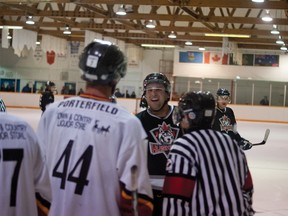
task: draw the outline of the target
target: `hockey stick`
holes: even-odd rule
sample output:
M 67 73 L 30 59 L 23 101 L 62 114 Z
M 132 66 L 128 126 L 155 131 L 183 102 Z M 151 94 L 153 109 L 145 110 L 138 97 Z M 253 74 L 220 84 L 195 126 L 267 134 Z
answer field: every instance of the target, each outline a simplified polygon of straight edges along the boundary
M 132 198 L 133 212 L 133 216 L 138 216 L 138 200 L 137 183 L 137 166 L 135 165 L 134 164 L 131 168 L 131 183 L 132 191 L 131 189 L 132 194 Z
M 270 129 L 266 129 L 263 141 L 259 143 L 256 143 L 252 144 L 253 146 L 260 145 L 264 145 L 266 142 L 270 133 Z

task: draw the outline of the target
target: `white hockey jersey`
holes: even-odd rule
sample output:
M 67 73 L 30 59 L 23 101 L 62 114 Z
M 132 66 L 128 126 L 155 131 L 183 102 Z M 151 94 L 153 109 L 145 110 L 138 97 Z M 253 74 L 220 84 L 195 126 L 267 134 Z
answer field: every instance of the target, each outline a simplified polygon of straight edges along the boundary
M 36 135 L 32 128 L 25 122 L 17 117 L 12 116 L 6 113 L 0 112 L 0 211 L 2 216 L 21 216 L 25 215 L 34 216 L 38 215 L 37 212 L 35 192 L 39 192 L 47 201 L 51 201 L 51 194 L 48 171 L 41 153 Z
M 54 216 L 64 215 L 75 216 L 83 215 L 88 216 L 92 215 L 111 216 L 121 215 L 122 201 L 121 197 L 125 197 L 131 200 L 132 181 L 131 176 L 131 169 L 135 164 L 138 169 L 138 176 L 137 180 L 138 190 L 138 195 L 141 201 L 138 205 L 143 205 L 149 208 L 148 212 L 153 209 L 152 202 L 152 192 L 147 169 L 147 164 L 145 139 L 146 134 L 139 120 L 123 108 L 116 104 L 107 101 L 99 100 L 88 95 L 83 95 L 52 103 L 42 116 L 40 120 L 37 133 L 46 158 L 49 169 L 49 174 L 51 179 L 53 199 L 50 210 L 49 215 Z

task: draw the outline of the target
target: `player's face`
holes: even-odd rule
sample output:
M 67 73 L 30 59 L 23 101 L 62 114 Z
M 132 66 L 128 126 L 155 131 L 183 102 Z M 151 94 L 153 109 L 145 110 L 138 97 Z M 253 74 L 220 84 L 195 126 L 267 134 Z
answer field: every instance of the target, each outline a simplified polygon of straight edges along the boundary
M 231 101 L 230 102 L 230 97 L 228 96 L 217 96 L 217 104 L 218 108 L 222 109 L 226 108 L 226 107 Z
M 150 83 L 152 84 L 148 84 L 146 88 L 146 92 L 145 96 L 149 107 L 153 110 L 157 110 L 161 109 L 161 108 L 168 98 L 169 97 L 167 92 L 165 92 L 165 89 L 163 85 L 159 83 Z

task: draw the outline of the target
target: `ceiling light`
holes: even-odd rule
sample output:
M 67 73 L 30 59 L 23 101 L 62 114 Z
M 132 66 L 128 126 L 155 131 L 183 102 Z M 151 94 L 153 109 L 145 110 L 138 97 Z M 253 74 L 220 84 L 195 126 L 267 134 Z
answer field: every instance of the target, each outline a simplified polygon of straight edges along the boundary
M 277 39 L 276 44 L 282 45 L 283 43 L 284 45 L 284 42 L 281 38 L 281 36 L 279 36 L 278 41 Z
M 270 14 L 269 10 L 266 10 L 266 14 L 262 17 L 262 20 L 266 22 L 271 22 L 273 19 Z
M 287 48 L 284 43 L 280 48 L 282 51 L 287 51 Z
M 273 25 L 273 29 L 271 30 L 271 34 L 280 34 L 279 30 L 277 29 L 277 25 Z
M 205 36 L 218 37 L 227 37 L 242 38 L 250 38 L 251 36 L 251 35 L 235 34 L 227 34 L 211 33 L 205 33 Z
M 174 32 L 173 30 L 168 36 L 168 38 L 173 39 L 175 39 L 177 37 L 175 33 Z
M 157 48 L 175 48 L 175 46 L 173 45 L 168 45 L 154 44 L 141 44 L 142 47 L 149 47 L 154 48 L 152 47 Z
M 3 25 L 5 26 L 0 26 L 0 29 L 4 29 L 2 28 L 6 29 L 4 28 L 11 29 L 23 29 L 23 26 L 9 26 Z
M 206 49 L 203 47 L 199 47 L 200 52 L 201 51 L 205 51 Z
M 68 35 L 70 35 L 71 34 L 71 30 L 69 26 L 67 24 L 63 32 L 63 34 Z
M 190 46 L 193 44 L 191 41 L 187 41 L 186 40 L 185 45 Z
M 154 20 L 149 20 L 146 25 L 147 28 L 155 28 L 156 26 L 156 24 Z
M 40 41 L 36 41 L 35 43 L 36 45 L 40 45 L 42 43 Z
M 124 7 L 124 5 L 121 5 L 118 9 L 116 13 L 116 14 L 121 16 L 126 15 L 126 11 Z
M 33 16 L 28 16 L 26 22 L 26 24 L 30 25 L 34 25 L 35 23 L 33 19 Z
M 263 0 L 252 0 L 252 2 L 259 3 L 263 3 L 265 1 Z

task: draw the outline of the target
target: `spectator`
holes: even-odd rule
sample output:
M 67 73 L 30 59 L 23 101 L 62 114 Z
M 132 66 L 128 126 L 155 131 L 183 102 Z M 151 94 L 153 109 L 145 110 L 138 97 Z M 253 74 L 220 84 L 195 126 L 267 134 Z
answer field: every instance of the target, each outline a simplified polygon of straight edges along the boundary
M 22 92 L 31 93 L 32 92 L 32 88 L 30 86 L 28 82 L 22 89 Z
M 138 207 L 138 216 L 150 215 L 152 211 L 152 192 L 146 165 L 145 150 L 145 139 L 146 135 L 139 120 L 125 109 L 113 102 L 111 97 L 117 84 L 126 73 L 127 59 L 117 46 L 98 41 L 87 45 L 80 57 L 79 65 L 82 75 L 82 79 L 86 81 L 85 93 L 75 97 L 71 97 L 51 104 L 44 113 L 40 120 L 38 130 L 38 136 L 45 155 L 51 179 L 53 200 L 48 216 L 76 216 L 83 215 L 87 216 L 98 215 L 109 216 L 132 215 L 133 209 L 131 196 L 136 184 L 138 188 L 138 194 L 139 200 L 134 200 Z M 133 173 L 137 167 L 137 174 Z
M 164 198 L 163 205 L 163 215 L 174 215 L 205 216 L 212 215 L 219 216 L 226 215 L 235 216 L 254 215 L 254 211 L 252 207 L 253 187 L 253 183 L 244 152 L 240 149 L 235 140 L 233 140 L 226 134 L 211 129 L 211 124 L 214 118 L 215 108 L 215 101 L 212 94 L 203 92 L 189 92 L 180 99 L 178 109 L 174 111 L 175 123 L 179 123 L 185 134 L 176 140 L 170 151 L 166 169 L 167 173 L 165 179 L 163 193 Z
M 78 95 L 85 93 L 84 92 L 82 88 L 81 87 L 78 93 Z
M 269 105 L 269 101 L 267 96 L 264 96 L 264 98 L 260 100 L 260 104 L 263 105 Z
M 120 91 L 119 88 L 116 88 L 114 94 L 116 98 L 120 98 L 124 96 Z
M 135 91 L 131 91 L 133 92 L 131 93 L 130 98 L 136 98 L 136 96 Z
M 64 85 L 61 90 L 61 94 L 66 95 L 70 94 L 69 93 L 69 87 L 66 85 Z
M 130 98 L 130 94 L 129 94 L 128 90 L 126 90 L 125 95 L 126 98 Z

